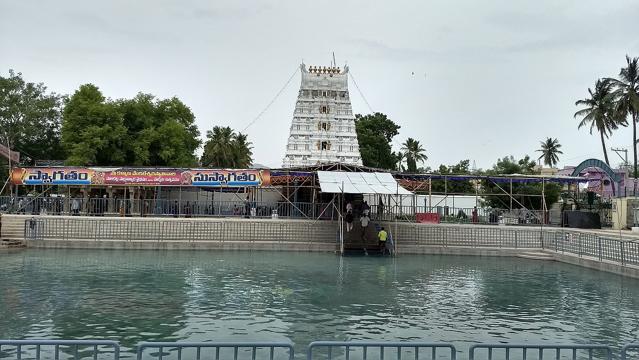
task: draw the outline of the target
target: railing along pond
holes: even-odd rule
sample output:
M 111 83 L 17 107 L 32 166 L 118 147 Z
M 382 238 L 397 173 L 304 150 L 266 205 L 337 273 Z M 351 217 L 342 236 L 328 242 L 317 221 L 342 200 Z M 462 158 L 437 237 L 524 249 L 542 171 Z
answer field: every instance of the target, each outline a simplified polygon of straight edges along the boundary
M 610 346 L 601 344 L 516 344 L 502 343 L 496 344 L 478 343 L 461 352 L 453 343 L 440 342 L 436 343 L 411 341 L 402 342 L 382 341 L 315 341 L 306 346 L 305 360 L 434 360 L 438 359 L 453 360 L 460 358 L 471 360 L 568 360 L 595 359 L 608 360 L 617 359 L 626 360 L 639 359 L 639 344 L 630 344 L 621 347 L 618 352 Z M 28 359 L 41 360 L 118 360 L 122 358 L 142 360 L 146 359 L 157 360 L 291 360 L 295 358 L 304 359 L 301 355 L 296 357 L 293 344 L 288 342 L 142 342 L 135 347 L 133 352 L 120 351 L 120 346 L 117 342 L 109 340 L 0 340 L 0 360 L 24 360 Z

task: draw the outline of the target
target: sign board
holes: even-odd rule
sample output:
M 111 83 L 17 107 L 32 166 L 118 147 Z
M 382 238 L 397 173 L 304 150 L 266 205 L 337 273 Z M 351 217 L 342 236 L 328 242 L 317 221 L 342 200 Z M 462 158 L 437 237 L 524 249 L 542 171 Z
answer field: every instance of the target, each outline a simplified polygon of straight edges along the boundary
M 115 168 L 52 167 L 30 167 L 28 168 L 13 168 L 11 180 L 14 185 L 77 185 L 98 186 L 102 185 L 117 186 L 187 186 L 210 187 L 257 187 L 270 185 L 270 174 L 268 170 L 245 169 L 214 170 L 208 169 Z
M 437 213 L 416 213 L 416 222 L 421 223 L 425 223 L 436 224 L 440 223 L 440 215 Z

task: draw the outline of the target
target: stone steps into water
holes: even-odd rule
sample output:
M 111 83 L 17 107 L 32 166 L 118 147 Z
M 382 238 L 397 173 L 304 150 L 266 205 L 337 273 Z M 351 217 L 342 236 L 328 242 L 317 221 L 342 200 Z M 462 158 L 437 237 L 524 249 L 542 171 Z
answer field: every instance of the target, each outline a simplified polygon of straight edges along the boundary
M 19 240 L 11 239 L 2 239 L 0 242 L 0 249 L 22 248 L 26 247 L 26 246 L 23 241 Z

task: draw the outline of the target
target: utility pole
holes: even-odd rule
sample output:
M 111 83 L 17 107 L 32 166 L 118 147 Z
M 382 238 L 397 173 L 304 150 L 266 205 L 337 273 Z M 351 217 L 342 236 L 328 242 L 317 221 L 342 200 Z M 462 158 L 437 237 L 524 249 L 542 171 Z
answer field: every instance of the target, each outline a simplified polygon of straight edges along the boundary
M 611 148 L 611 150 L 615 152 L 621 159 L 623 161 L 623 165 L 625 169 L 626 168 L 629 166 L 628 161 L 628 150 L 626 149 L 615 148 Z M 620 153 L 624 152 L 624 156 L 622 157 Z
M 9 137 L 8 133 L 5 131 L 6 143 L 7 143 L 8 159 L 8 179 L 9 183 L 10 183 L 12 174 L 12 164 L 11 160 L 12 156 L 10 144 Z M 13 199 L 13 186 L 10 184 L 9 188 L 10 190 L 10 198 Z

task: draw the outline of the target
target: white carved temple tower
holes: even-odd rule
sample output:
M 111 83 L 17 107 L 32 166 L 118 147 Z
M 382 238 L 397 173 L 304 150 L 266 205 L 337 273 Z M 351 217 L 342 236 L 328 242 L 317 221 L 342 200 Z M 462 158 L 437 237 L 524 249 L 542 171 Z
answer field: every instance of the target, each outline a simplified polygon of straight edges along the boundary
M 341 163 L 353 165 L 362 165 L 348 89 L 348 66 L 342 71 L 337 67 L 317 67 L 311 66 L 307 68 L 302 62 L 301 67 L 301 84 L 295 108 L 285 155 L 283 162 L 283 167 L 300 167 L 325 163 Z

